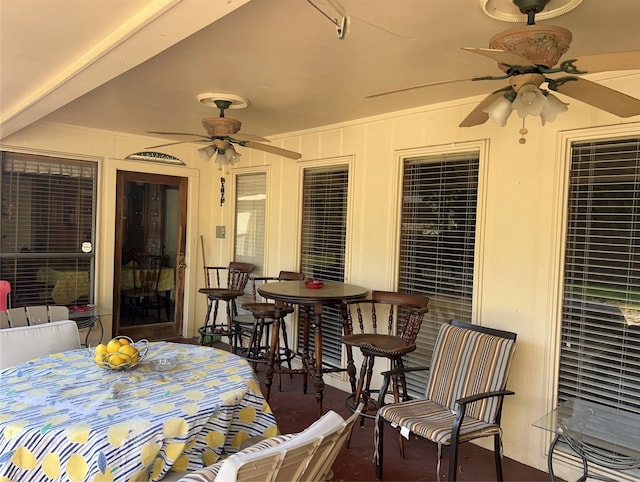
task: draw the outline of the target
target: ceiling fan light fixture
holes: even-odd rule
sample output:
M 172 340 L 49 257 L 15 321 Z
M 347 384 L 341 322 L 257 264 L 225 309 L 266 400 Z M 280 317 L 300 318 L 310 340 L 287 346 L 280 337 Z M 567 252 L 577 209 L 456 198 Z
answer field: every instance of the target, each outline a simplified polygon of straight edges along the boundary
M 214 162 L 218 165 L 219 170 L 222 170 L 224 166 L 228 174 L 229 170 L 228 166 L 232 165 L 240 161 L 241 154 L 237 152 L 233 146 L 230 145 L 224 149 L 217 149 L 217 155 Z
M 568 104 L 564 103 L 551 93 L 545 93 L 546 101 L 545 105 L 541 114 L 540 113 L 542 125 L 545 125 L 546 122 L 550 122 L 554 121 L 558 113 L 564 112 L 568 110 Z
M 212 145 L 210 145 L 197 150 L 201 158 L 206 162 L 207 162 L 215 155 L 217 151 L 215 147 Z
M 508 119 L 511 114 L 513 109 L 511 100 L 504 96 L 502 96 L 497 99 L 485 109 L 482 110 L 487 113 L 492 121 L 498 123 L 501 127 L 505 126 Z
M 517 111 L 518 115 L 523 118 L 529 115 L 541 115 L 547 103 L 547 99 L 539 88 L 532 84 L 525 84 L 520 89 L 515 99 L 512 104 L 513 109 Z

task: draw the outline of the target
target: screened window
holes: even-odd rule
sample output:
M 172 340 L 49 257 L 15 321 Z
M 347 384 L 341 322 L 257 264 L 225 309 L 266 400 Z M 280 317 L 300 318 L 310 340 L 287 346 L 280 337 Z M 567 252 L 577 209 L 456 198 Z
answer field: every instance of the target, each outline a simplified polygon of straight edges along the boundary
M 418 349 L 407 356 L 408 365 L 426 365 L 430 362 L 434 341 L 440 325 L 454 319 L 471 321 L 474 272 L 474 259 L 478 186 L 479 158 L 477 153 L 456 154 L 408 158 L 404 160 L 402 194 L 399 279 L 399 291 L 410 293 L 424 293 L 430 298 L 430 310 L 424 321 L 417 340 Z M 411 374 L 408 381 L 410 390 L 416 393 L 422 393 L 426 384 L 426 374 Z
M 0 278 L 10 281 L 12 285 L 12 306 L 24 306 L 46 304 L 70 305 L 93 302 L 95 209 L 97 164 L 93 162 L 78 161 L 7 152 L 3 152 L 0 187 L 0 198 L 2 222 L 0 226 Z
M 343 282 L 345 275 L 345 261 L 347 214 L 348 178 L 348 165 L 333 165 L 335 166 L 308 168 L 304 169 L 303 182 L 300 270 L 308 277 L 331 281 Z M 341 354 L 342 320 L 339 307 L 328 306 L 323 308 L 323 362 L 336 367 L 342 366 Z
M 579 398 L 640 414 L 640 137 L 631 139 L 578 143 L 572 144 L 568 202 L 568 220 L 565 253 L 559 380 L 559 401 Z

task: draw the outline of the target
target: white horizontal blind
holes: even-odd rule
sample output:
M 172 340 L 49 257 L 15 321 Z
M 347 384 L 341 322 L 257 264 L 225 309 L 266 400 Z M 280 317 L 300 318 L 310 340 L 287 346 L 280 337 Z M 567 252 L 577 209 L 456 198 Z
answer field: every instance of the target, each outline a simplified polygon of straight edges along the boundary
M 14 306 L 24 306 L 46 304 L 75 304 L 93 302 L 95 209 L 97 164 L 93 162 L 79 161 L 7 152 L 2 152 L 2 164 L 0 188 L 0 199 L 2 218 L 0 229 L 0 278 L 8 280 L 12 283 L 12 302 Z
M 426 294 L 430 299 L 430 307 L 417 339 L 417 350 L 405 356 L 409 366 L 424 366 L 430 363 L 434 343 L 440 325 L 454 319 L 470 322 L 471 318 L 474 272 L 474 259 L 479 163 L 478 152 L 468 152 L 424 157 L 408 158 L 404 160 L 401 219 L 399 290 L 403 292 Z M 412 373 L 408 378 L 410 389 L 414 394 L 423 394 L 427 383 L 426 373 Z
M 567 238 L 566 236 L 559 378 L 559 401 L 579 398 L 640 414 L 640 138 L 631 138 L 573 144 L 569 182 Z
M 348 165 L 335 165 L 326 167 L 304 168 L 303 184 L 300 270 L 307 276 L 323 280 L 343 282 L 345 274 L 345 262 L 348 184 L 349 176 Z M 342 317 L 338 306 L 325 306 L 323 310 L 323 362 L 338 367 L 342 366 L 341 357 Z M 301 342 L 301 330 L 299 336 L 299 346 Z
M 262 276 L 264 263 L 266 205 L 267 201 L 266 190 L 266 173 L 250 173 L 236 175 L 235 230 L 234 260 L 238 262 L 249 263 L 254 265 L 252 276 Z M 241 307 L 242 303 L 252 301 L 252 285 L 250 281 L 245 288 L 245 295 L 237 303 L 239 311 L 244 312 Z

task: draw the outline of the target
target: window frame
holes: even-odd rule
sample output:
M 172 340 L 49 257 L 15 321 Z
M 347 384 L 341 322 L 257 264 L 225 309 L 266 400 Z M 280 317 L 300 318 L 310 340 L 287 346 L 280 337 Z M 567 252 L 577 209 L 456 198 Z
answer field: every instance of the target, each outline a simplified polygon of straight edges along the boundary
M 77 252 L 52 250 L 41 252 L 32 252 L 28 254 L 15 253 L 14 259 L 26 258 L 41 259 L 47 264 L 57 259 L 70 261 L 76 265 L 76 272 L 85 259 L 89 260 L 88 268 L 87 293 L 80 298 L 90 304 L 96 304 L 96 266 L 99 261 L 97 244 L 99 225 L 98 220 L 101 166 L 98 158 L 74 155 L 70 156 L 52 152 L 25 150 L 17 148 L 1 146 L 0 151 L 0 176 L 4 176 L 4 157 L 15 156 L 17 160 L 24 160 L 39 163 L 65 164 L 78 166 L 82 169 L 92 169 L 92 176 L 85 179 L 92 179 L 91 201 L 91 231 L 90 235 L 91 251 L 87 253 L 83 252 L 80 245 Z M 2 253 L 2 259 L 12 259 L 10 255 Z M 49 301 L 50 294 L 47 298 L 46 304 L 55 304 L 55 300 Z M 73 216 L 81 216 L 76 207 Z M 76 295 L 78 294 L 77 289 L 78 278 L 74 278 L 76 285 Z M 55 292 L 61 284 L 53 285 Z M 65 283 L 69 283 L 69 277 L 64 278 Z M 55 269 L 55 262 L 48 268 Z M 80 221 L 76 220 L 76 227 L 79 226 Z M 70 304 L 65 301 L 57 304 Z M 55 175 L 49 172 L 49 176 Z M 12 295 L 17 296 L 17 292 Z
M 346 166 L 348 179 L 347 181 L 345 225 L 345 242 L 343 274 L 343 282 L 348 283 L 350 278 L 351 240 L 351 233 L 353 209 L 353 165 L 354 161 L 353 156 L 341 156 L 327 159 L 300 162 L 298 168 L 298 206 L 300 206 L 298 217 L 298 235 L 297 258 L 296 263 L 304 273 L 306 277 L 310 277 L 312 273 L 307 273 L 302 270 L 302 235 L 304 211 L 303 206 L 304 173 L 306 169 L 327 168 L 342 166 Z M 330 337 L 323 336 L 323 361 L 330 365 L 335 362 L 344 367 L 346 351 L 341 341 L 341 336 L 332 341 Z M 300 347 L 301 339 L 300 321 L 298 317 L 295 333 L 297 333 L 296 340 L 297 346 Z M 326 312 L 331 311 L 332 307 L 327 307 L 323 312 L 327 317 Z M 313 340 L 311 340 L 311 349 L 313 349 Z M 325 328 L 322 333 L 328 333 Z
M 396 229 L 397 235 L 394 253 L 396 252 L 394 281 L 396 290 L 400 290 L 400 265 L 402 229 L 402 208 L 405 161 L 420 158 L 433 158 L 436 163 L 439 156 L 444 158 L 468 155 L 476 155 L 478 160 L 477 190 L 475 224 L 475 236 L 471 309 L 467 321 L 474 323 L 480 323 L 479 294 L 482 289 L 482 274 L 485 231 L 487 171 L 486 166 L 489 150 L 489 140 L 480 140 L 451 144 L 434 146 L 397 151 L 396 155 L 398 168 L 397 181 L 397 214 Z M 436 320 L 435 304 L 430 302 L 430 309 L 425 318 L 419 336 L 423 338 L 422 344 L 427 339 L 427 348 L 418 354 L 408 354 L 413 359 L 408 364 L 421 366 L 430 364 L 432 346 L 441 323 L 451 321 L 442 319 Z M 409 391 L 415 395 L 421 395 L 426 385 L 426 378 L 422 380 L 418 374 L 409 383 Z M 402 327 L 395 326 L 396 331 Z M 417 293 L 421 291 L 411 291 Z
M 551 214 L 549 221 L 551 228 L 551 246 L 548 276 L 550 290 L 548 299 L 546 317 L 549 321 L 545 346 L 544 358 L 549 360 L 543 373 L 540 413 L 546 413 L 554 409 L 558 402 L 558 392 L 564 275 L 566 235 L 568 216 L 569 172 L 571 165 L 571 147 L 573 142 L 582 142 L 620 139 L 621 138 L 636 137 L 640 131 L 640 121 L 599 127 L 576 129 L 558 132 L 555 162 L 551 174 L 550 190 L 552 198 Z M 580 462 L 578 458 L 571 453 L 560 450 L 555 453 L 556 459 L 572 465 Z M 540 456 L 546 458 L 546 453 L 553 439 L 553 434 L 544 432 L 541 436 L 545 442 L 541 447 Z M 599 467 L 593 466 L 591 472 L 600 473 Z M 627 480 L 624 474 L 617 473 L 622 479 Z

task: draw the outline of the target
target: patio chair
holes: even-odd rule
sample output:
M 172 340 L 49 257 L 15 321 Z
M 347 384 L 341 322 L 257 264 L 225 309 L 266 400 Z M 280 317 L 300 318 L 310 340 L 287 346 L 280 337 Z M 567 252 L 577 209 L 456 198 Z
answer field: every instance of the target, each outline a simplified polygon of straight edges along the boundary
M 236 335 L 233 324 L 233 320 L 237 313 L 236 299 L 244 294 L 245 287 L 254 268 L 253 264 L 248 263 L 230 262 L 229 267 L 204 266 L 205 282 L 206 287 L 199 290 L 199 292 L 207 295 L 207 309 L 204 326 L 199 327 L 200 343 L 212 346 L 215 341 L 224 336 L 228 338 L 230 347 L 235 355 L 234 339 Z M 219 324 L 217 317 L 220 302 L 226 302 L 226 321 Z M 227 271 L 226 282 L 221 275 L 223 271 Z
M 60 305 L 48 305 L 48 311 L 49 321 L 51 322 L 55 321 L 68 320 L 70 315 L 68 307 Z
M 34 325 L 41 324 L 49 322 L 48 310 L 46 305 L 40 305 L 36 306 L 30 306 L 26 307 L 26 311 L 29 325 Z
M 132 320 L 139 314 L 143 320 L 152 310 L 156 311 L 158 320 L 161 318 L 162 309 L 165 308 L 166 300 L 164 294 L 160 293 L 158 289 L 160 280 L 161 270 L 165 262 L 166 258 L 162 256 L 146 255 L 140 257 L 132 264 L 133 276 L 133 288 L 123 291 L 122 295 L 126 306 L 131 314 Z
M 77 326 L 75 322 L 70 320 L 61 321 L 31 326 L 24 326 L 0 330 L 0 370 L 9 367 L 46 355 L 80 348 L 80 340 Z
M 329 411 L 305 430 L 297 434 L 283 435 L 263 440 L 217 463 L 179 478 L 177 482 L 228 482 L 251 481 L 280 481 L 285 482 L 308 481 L 325 481 L 331 477 L 331 469 L 344 443 L 347 436 L 360 413 L 358 408 L 346 421 L 334 411 Z M 162 480 L 175 480 L 177 476 L 171 475 Z
M 11 308 L 6 310 L 7 317 L 12 328 L 18 327 L 29 326 L 29 323 L 25 307 L 18 307 L 16 308 Z
M 449 447 L 448 481 L 455 481 L 457 473 L 457 457 L 459 444 L 483 437 L 494 436 L 494 452 L 497 480 L 503 481 L 501 457 L 501 430 L 500 423 L 504 397 L 515 393 L 505 388 L 515 346 L 516 334 L 456 321 L 441 326 L 433 351 L 425 397 L 382 406 L 390 379 L 406 372 L 426 369 L 411 369 L 407 368 L 386 372 L 378 403 L 381 407 L 377 413 L 374 437 L 375 447 L 376 477 L 381 480 L 383 473 L 383 445 L 384 423 L 388 422 L 408 438 L 412 434 L 438 444 L 437 478 L 440 479 L 439 473 L 442 447 Z M 401 444 L 401 453 L 404 458 L 404 452 Z
M 9 281 L 5 280 L 0 280 L 0 311 L 4 311 L 11 307 L 11 301 L 10 297 L 11 291 L 11 285 Z
M 429 299 L 424 295 L 382 291 L 373 291 L 370 299 L 345 302 L 343 306 L 343 316 L 345 320 L 343 342 L 346 346 L 347 358 L 347 371 L 349 375 L 352 391 L 345 402 L 352 411 L 360 402 L 364 403 L 363 416 L 373 419 L 377 410 L 376 399 L 370 395 L 379 391 L 371 388 L 371 384 L 375 359 L 380 357 L 388 359 L 392 370 L 403 367 L 403 356 L 416 349 L 416 340 L 425 315 L 428 311 Z M 394 377 L 393 393 L 395 402 L 400 401 L 400 389 L 404 400 L 408 398 L 405 376 Z M 356 371 L 353 354 L 353 347 L 359 348 L 363 358 L 357 382 L 355 376 Z M 367 413 L 368 409 L 374 413 Z

